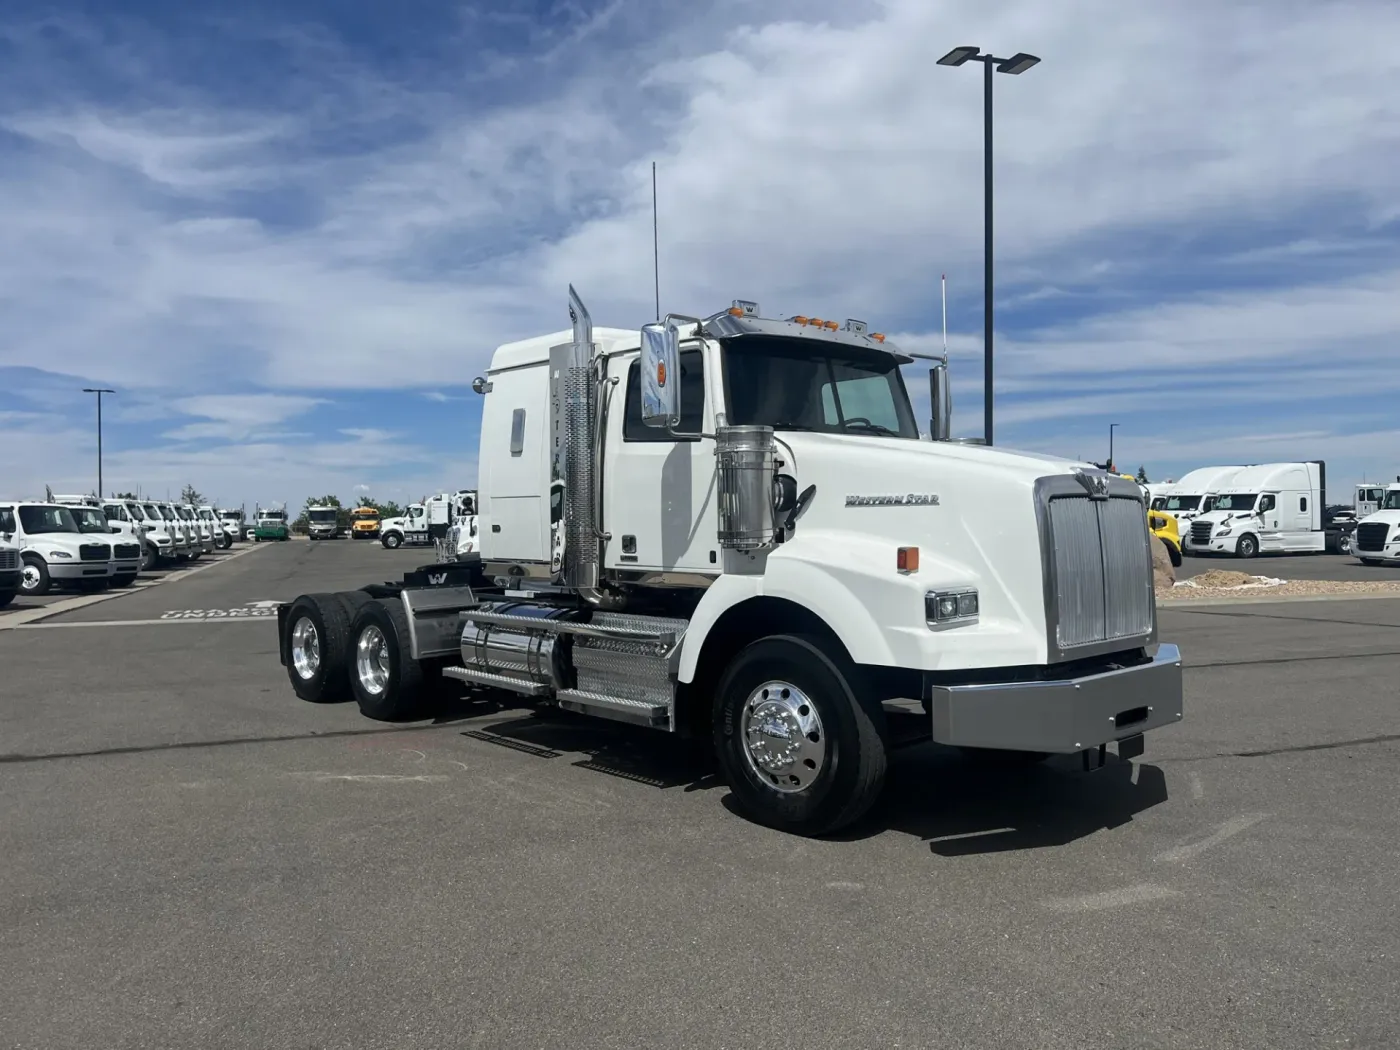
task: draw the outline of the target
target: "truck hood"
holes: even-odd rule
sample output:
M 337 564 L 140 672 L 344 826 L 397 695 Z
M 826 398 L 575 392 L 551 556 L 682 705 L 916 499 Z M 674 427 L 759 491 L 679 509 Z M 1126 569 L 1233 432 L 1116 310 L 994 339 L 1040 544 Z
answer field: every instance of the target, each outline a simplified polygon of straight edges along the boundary
M 1258 518 L 1258 514 L 1254 511 L 1213 511 L 1196 516 L 1193 520 L 1197 522 L 1210 522 L 1213 528 L 1217 525 L 1231 521 L 1253 520 Z
M 79 549 L 82 545 L 94 543 L 105 543 L 110 544 L 119 538 L 113 535 L 103 536 L 99 534 L 47 533 L 27 537 L 23 550 L 33 550 L 42 553 L 49 550 L 60 550 L 70 554 L 76 560 L 79 556 Z
M 799 517 L 793 536 L 768 554 L 766 571 L 774 586 L 789 573 L 782 565 L 789 560 L 830 579 L 829 593 L 882 608 L 887 616 L 930 591 L 976 587 L 981 597 L 980 627 L 959 637 L 961 665 L 1042 662 L 1046 657 L 1046 621 L 1042 551 L 1036 484 L 1040 478 L 1098 471 L 1091 465 L 1052 456 L 995 448 L 862 435 L 854 436 L 779 431 L 781 471 L 795 476 L 799 494 L 815 484 L 815 493 Z M 896 575 L 897 549 L 919 547 L 918 571 Z M 921 616 L 910 630 L 910 644 L 927 631 Z
M 381 529 L 385 529 L 395 527 L 402 529 L 406 528 L 407 517 L 394 517 L 396 518 L 381 519 L 379 525 Z
M 1382 523 L 1390 525 L 1400 525 L 1400 510 L 1382 510 L 1362 518 L 1357 523 L 1358 525 L 1368 523 Z

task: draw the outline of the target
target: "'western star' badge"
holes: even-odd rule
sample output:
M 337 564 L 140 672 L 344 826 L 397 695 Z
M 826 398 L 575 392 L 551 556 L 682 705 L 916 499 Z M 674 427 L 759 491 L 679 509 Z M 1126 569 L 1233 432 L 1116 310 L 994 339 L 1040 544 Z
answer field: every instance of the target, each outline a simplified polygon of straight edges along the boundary
M 848 494 L 845 499 L 845 505 L 849 507 L 870 506 L 939 506 L 939 496 L 935 494 L 908 493 L 907 494 L 873 495 L 856 495 Z

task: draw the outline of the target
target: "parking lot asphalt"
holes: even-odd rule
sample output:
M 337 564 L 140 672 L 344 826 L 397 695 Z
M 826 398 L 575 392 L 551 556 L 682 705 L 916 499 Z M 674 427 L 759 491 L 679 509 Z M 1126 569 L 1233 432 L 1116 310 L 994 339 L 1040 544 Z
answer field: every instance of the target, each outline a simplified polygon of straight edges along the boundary
M 1400 895 L 1395 894 L 1400 775 L 1400 601 L 1304 602 L 1162 611 L 1162 638 L 1181 644 L 1186 662 L 1186 721 L 1149 738 L 1143 759 L 1085 775 L 1068 757 L 1020 771 L 988 771 L 930 743 L 899 752 L 885 797 L 863 826 L 832 840 L 801 840 L 754 826 L 729 811 L 725 788 L 699 750 L 658 733 L 473 700 L 445 704 L 433 720 L 392 726 L 365 721 L 352 704 L 308 705 L 292 696 L 266 616 L 191 616 L 395 577 L 427 556 L 350 542 L 277 544 L 183 579 L 0 634 L 0 929 L 0 1042 L 17 1047 L 918 1047 L 1376 1047 L 1400 1045 Z
M 1330 580 L 1353 581 L 1400 580 L 1400 565 L 1364 565 L 1353 555 L 1316 553 L 1312 554 L 1266 554 L 1248 560 L 1216 555 L 1205 556 L 1185 555 L 1182 565 L 1176 570 L 1177 578 L 1182 579 L 1219 569 L 1239 571 L 1289 580 Z

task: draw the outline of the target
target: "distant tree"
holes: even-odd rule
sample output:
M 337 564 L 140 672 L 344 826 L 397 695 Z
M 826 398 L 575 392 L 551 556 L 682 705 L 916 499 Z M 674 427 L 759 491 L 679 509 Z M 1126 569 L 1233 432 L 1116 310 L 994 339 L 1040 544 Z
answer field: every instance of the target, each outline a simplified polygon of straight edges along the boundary
M 135 493 L 131 492 L 126 492 L 115 493 L 113 498 L 118 499 L 123 499 L 138 500 L 141 498 Z
M 1136 475 L 1136 481 L 1142 484 L 1147 484 L 1149 481 L 1145 467 L 1140 465 Z
M 187 504 L 197 507 L 206 504 L 204 496 L 191 484 L 186 484 L 182 489 L 180 499 L 181 503 Z
M 392 501 L 386 501 L 377 505 L 381 518 L 389 518 L 400 517 L 405 513 L 397 502 Z

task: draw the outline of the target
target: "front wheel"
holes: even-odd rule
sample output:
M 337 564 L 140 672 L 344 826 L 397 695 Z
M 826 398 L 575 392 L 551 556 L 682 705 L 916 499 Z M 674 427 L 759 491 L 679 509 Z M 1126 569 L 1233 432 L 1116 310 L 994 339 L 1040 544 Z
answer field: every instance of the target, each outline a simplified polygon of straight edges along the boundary
M 855 822 L 869 810 L 883 786 L 887 765 L 883 712 L 878 704 L 864 698 L 848 658 L 827 652 L 827 646 L 813 637 L 780 635 L 754 641 L 740 653 L 722 679 L 715 698 L 714 742 L 721 768 L 742 809 L 757 822 L 792 833 L 811 836 L 829 833 Z
M 1245 534 L 1239 538 L 1236 551 L 1237 557 L 1244 559 L 1251 559 L 1257 556 L 1259 548 L 1258 541 L 1254 535 L 1250 534 Z
M 1350 534 L 1338 536 L 1337 547 L 1338 553 L 1345 555 L 1351 555 L 1353 548 L 1352 538 Z
M 14 589 L 0 590 L 0 608 L 5 608 L 11 603 L 18 592 L 18 588 Z
M 21 575 L 20 593 L 29 596 L 40 596 L 48 594 L 52 587 L 52 583 L 46 564 L 43 559 L 35 555 L 26 555 L 23 560 Z
M 363 714 L 375 720 L 394 721 L 410 718 L 417 714 L 423 699 L 423 675 L 421 666 L 411 655 L 408 619 L 399 598 L 384 598 L 366 601 L 355 616 L 351 627 L 350 674 L 351 690 Z
M 383 547 L 390 550 L 398 548 L 402 543 L 402 537 L 396 533 L 388 533 L 382 537 L 381 542 Z
M 110 586 L 114 588 L 125 588 L 133 585 L 137 577 L 136 573 L 125 573 L 114 575 L 111 579 Z

